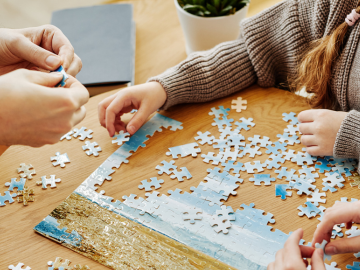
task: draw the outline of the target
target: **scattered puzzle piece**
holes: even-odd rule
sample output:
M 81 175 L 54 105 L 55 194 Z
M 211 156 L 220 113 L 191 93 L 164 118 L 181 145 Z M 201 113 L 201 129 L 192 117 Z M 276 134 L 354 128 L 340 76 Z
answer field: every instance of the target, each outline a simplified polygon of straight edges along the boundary
M 332 193 L 337 191 L 337 189 L 333 187 L 329 186 L 330 185 L 326 182 L 324 182 L 321 184 L 325 187 L 322 188 L 322 191 L 326 191 L 330 190 Z
M 313 197 L 311 198 L 307 198 L 308 203 L 309 202 L 311 202 L 316 206 L 318 206 L 319 203 L 326 203 L 326 199 L 322 199 L 321 197 L 326 197 L 326 193 L 319 193 L 319 189 L 316 188 L 310 195 Z
M 255 155 L 261 155 L 262 153 L 263 152 L 259 151 L 260 147 L 258 146 L 253 146 L 249 144 L 244 147 L 239 148 L 242 150 L 241 155 L 240 153 L 239 157 L 243 157 L 247 155 L 245 154 L 249 154 L 249 157 L 255 157 Z
M 55 156 L 50 158 L 51 161 L 57 161 L 52 163 L 54 167 L 55 166 L 60 165 L 61 168 L 65 167 L 65 163 L 69 163 L 70 162 L 70 158 L 69 160 L 67 153 L 63 154 L 60 154 L 60 152 L 56 152 Z
M 9 187 L 8 189 L 9 191 L 13 191 L 14 188 L 17 188 L 18 191 L 23 190 L 24 187 L 26 182 L 26 178 L 20 178 L 18 182 L 17 180 L 16 182 L 17 178 L 11 178 L 11 182 L 7 182 L 6 181 L 5 186 Z
M 314 185 L 312 185 L 304 179 L 297 177 L 294 176 L 293 179 L 296 181 L 294 182 L 291 181 L 290 184 L 294 189 L 298 190 L 297 194 L 300 195 L 304 193 L 307 195 L 309 195 L 313 192 L 309 189 L 315 190 L 316 186 Z
M 290 135 L 290 133 L 286 133 L 282 134 L 278 134 L 277 137 L 279 138 L 279 142 L 283 143 L 287 143 L 289 145 L 294 145 L 295 143 L 298 144 L 300 143 L 300 140 L 297 139 L 300 138 L 296 135 Z
M 52 266 L 52 269 L 50 270 L 71 270 L 72 268 L 70 267 L 71 261 L 67 259 L 64 260 L 64 259 L 60 257 L 56 257 L 55 261 L 53 262 L 48 262 L 48 265 L 51 266 Z
M 322 179 L 324 183 L 325 182 L 331 182 L 327 184 L 330 185 L 328 186 L 335 188 L 333 187 L 337 187 L 341 188 L 344 187 L 344 184 L 341 183 L 345 181 L 345 180 L 342 176 L 337 173 L 329 174 L 331 173 L 325 173 L 325 177 L 326 175 L 327 177 Z
M 219 106 L 219 109 L 214 108 L 216 107 L 211 108 L 211 112 L 209 112 L 209 115 L 213 115 L 214 117 L 218 118 L 222 116 L 227 116 L 229 111 L 230 111 L 230 108 L 226 108 L 226 110 L 223 106 Z
M 247 100 L 243 100 L 242 97 L 238 97 L 236 100 L 232 100 L 231 110 L 232 109 L 236 110 L 236 112 L 241 112 L 242 110 L 246 110 L 247 106 L 244 104 L 247 104 Z
M 191 143 L 187 144 L 169 148 L 170 151 L 165 154 L 168 155 L 173 155 L 171 156 L 175 159 L 179 158 L 178 157 L 179 154 L 181 157 L 185 157 L 191 155 L 194 157 L 197 157 L 197 154 L 201 152 L 201 148 L 195 148 L 199 146 L 198 145 L 197 143 Z
M 226 234 L 230 231 L 227 230 L 231 227 L 231 225 L 230 221 L 234 221 L 235 219 L 235 215 L 229 215 L 231 214 L 235 214 L 230 206 L 226 207 L 225 205 L 221 206 L 221 210 L 217 210 L 215 215 L 209 220 L 209 222 L 212 227 L 217 226 L 213 229 L 218 233 L 222 231 L 224 233 L 222 234 Z
M 276 154 L 278 155 L 273 154 L 272 153 L 266 161 L 267 169 L 270 169 L 275 168 L 277 169 L 282 165 L 280 164 L 285 162 L 285 159 L 282 158 L 282 154 Z
M 74 132 L 72 130 L 70 131 L 61 137 L 60 140 L 61 141 L 65 139 L 67 140 L 71 140 L 72 138 L 72 136 Z
M 260 147 L 265 147 L 272 144 L 272 143 L 269 139 L 269 137 L 263 136 L 263 139 L 260 139 L 261 136 L 259 135 L 254 135 L 254 137 L 249 137 L 248 140 L 252 143 L 249 145 L 255 145 L 259 144 Z
M 201 157 L 205 160 L 202 160 L 206 163 L 209 163 L 211 160 L 213 165 L 217 165 L 221 162 L 223 161 L 223 155 L 220 153 L 215 156 L 213 152 L 209 152 L 209 153 L 205 155 L 206 154 L 202 154 Z
M 227 145 L 231 147 L 238 148 L 241 146 L 245 146 L 245 142 L 242 140 L 245 140 L 245 137 L 243 135 L 239 134 L 233 134 L 228 137 Z
M 222 119 L 216 118 L 214 118 L 215 123 L 212 123 L 212 126 L 217 126 L 219 130 L 220 129 L 224 129 L 223 128 L 225 124 L 225 127 L 231 127 L 231 123 L 235 120 L 232 119 L 229 119 L 225 116 L 223 116 Z
M 130 134 L 128 132 L 124 132 L 122 129 L 119 133 L 119 134 L 113 136 L 114 140 L 112 140 L 113 145 L 114 144 L 118 144 L 119 146 L 123 144 L 124 142 L 129 141 L 130 137 Z
M 101 152 L 102 150 L 100 146 L 98 147 L 97 148 L 98 144 L 96 142 L 92 142 L 86 141 L 84 146 L 82 146 L 82 148 L 84 151 L 88 149 L 88 151 L 86 151 L 86 153 L 88 156 L 92 155 L 97 156 L 100 154 L 97 152 Z
M 202 210 L 197 208 L 189 208 L 182 212 L 183 214 L 183 219 L 184 221 L 189 220 L 191 224 L 195 224 L 195 220 L 202 220 Z M 198 215 L 199 214 L 201 215 Z
M 192 177 L 192 176 L 186 167 L 182 167 L 179 169 L 181 169 L 180 171 L 174 170 L 173 173 L 175 175 L 171 175 L 170 178 L 173 179 L 177 178 L 179 182 L 185 181 L 183 179 L 183 177 L 186 177 L 186 179 L 191 179 Z
M 229 172 L 231 170 L 233 170 L 234 173 L 239 173 L 244 167 L 243 168 L 243 163 L 239 162 L 238 163 L 237 161 L 235 165 L 235 161 L 231 160 L 230 160 L 225 163 L 220 164 L 225 167 L 224 170 L 224 171 Z
M 72 131 L 74 131 L 73 137 L 76 138 L 80 136 L 80 138 L 79 139 L 83 141 L 84 140 L 87 138 L 90 139 L 94 136 L 90 135 L 94 132 L 90 129 L 86 131 L 87 128 L 85 127 L 81 127 L 80 130 L 76 128 Z
M 290 149 L 289 148 L 287 152 L 285 151 L 281 152 L 283 153 L 283 157 L 284 159 L 290 161 L 288 160 L 292 160 L 291 159 L 296 157 L 295 150 Z
M 277 179 L 283 179 L 281 178 L 285 177 L 285 180 L 290 181 L 292 180 L 292 178 L 294 175 L 296 171 L 295 169 L 290 169 L 290 171 L 287 171 L 287 167 L 281 167 L 281 170 L 275 170 L 275 173 L 279 174 L 278 175 Z
M 297 208 L 297 209 L 301 211 L 297 214 L 300 216 L 306 215 L 309 218 L 314 217 L 322 211 L 315 206 L 315 205 L 310 202 L 306 202 L 305 204 L 307 207 L 302 206 L 302 205 Z
M 296 135 L 296 132 L 299 132 L 300 133 L 299 129 L 299 125 L 287 125 L 287 128 L 283 131 L 292 135 Z
M 30 195 L 34 195 L 33 189 L 29 189 L 29 188 L 25 186 L 23 190 L 17 192 L 17 200 L 19 203 L 23 203 L 24 206 L 27 206 L 28 204 L 28 202 L 33 202 L 35 201 L 35 197 Z
M 353 262 L 353 265 L 346 265 L 347 270 L 348 269 L 355 270 L 360 270 L 360 262 Z
M 241 131 L 242 129 L 247 130 L 251 129 L 250 128 L 249 126 L 254 127 L 255 125 L 255 123 L 253 123 L 253 118 L 249 118 L 247 119 L 243 117 L 239 119 L 242 122 L 235 122 L 234 124 L 238 126 L 238 130 Z
M 0 192 L 0 206 L 4 206 L 6 205 L 5 203 L 7 200 L 10 204 L 14 202 L 13 198 L 17 196 L 17 194 L 15 193 L 11 194 L 10 191 L 5 191 L 3 197 Z
M 354 182 L 350 183 L 351 187 L 355 187 L 357 186 L 360 190 L 360 177 L 358 173 L 356 173 L 352 176 L 348 177 L 348 179 L 353 181 Z
M 145 191 L 152 191 L 152 187 L 156 188 L 154 189 L 158 189 L 160 188 L 162 183 L 164 183 L 164 181 L 163 179 L 159 179 L 159 180 L 155 177 L 150 178 L 151 181 L 149 183 L 146 178 L 145 180 L 141 181 L 142 185 L 139 185 L 138 188 L 140 189 L 144 189 L 145 187 Z
M 8 266 L 8 269 L 15 270 L 30 270 L 32 269 L 28 266 L 25 268 L 21 268 L 25 265 L 22 263 L 18 263 L 17 266 L 11 265 Z
M 261 185 L 261 182 L 264 182 L 265 185 L 271 185 L 271 182 L 273 182 L 277 179 L 270 177 L 270 174 L 255 174 L 254 177 L 249 179 L 250 182 L 254 182 L 254 185 Z
M 281 199 L 284 200 L 286 199 L 286 196 L 292 196 L 292 192 L 288 192 L 287 190 L 292 188 L 287 184 L 276 184 L 275 187 L 275 193 L 276 197 L 279 196 L 281 196 Z
M 25 163 L 21 163 L 20 166 L 21 167 L 17 169 L 17 171 L 20 175 L 20 177 L 29 179 L 30 180 L 32 179 L 32 175 L 36 174 L 35 170 L 30 170 L 34 168 L 33 167 L 31 164 L 27 165 Z
M 296 113 L 292 112 L 288 113 L 283 113 L 282 115 L 284 116 L 283 120 L 286 122 L 289 122 L 290 119 L 290 123 L 291 125 L 295 125 L 299 124 L 299 122 L 296 116 Z
M 257 172 L 261 172 L 265 170 L 263 168 L 267 165 L 265 164 L 261 164 L 261 162 L 259 161 L 254 161 L 254 165 L 251 164 L 251 162 L 246 162 L 244 165 L 245 168 L 241 169 L 243 171 L 247 170 L 247 173 L 254 173 L 254 171 L 256 168 Z
M 210 145 L 212 145 L 215 138 L 214 136 L 208 136 L 212 134 L 208 131 L 207 131 L 204 133 L 203 133 L 199 131 L 198 133 L 197 131 L 198 136 L 194 138 L 196 139 L 194 140 L 200 140 L 199 144 L 204 145 L 206 143 Z
M 283 153 L 286 149 L 287 144 L 285 143 L 281 143 L 277 141 L 278 142 L 272 143 L 274 144 L 269 145 L 265 148 L 269 149 L 265 152 L 268 154 L 281 154 L 282 151 Z
M 61 181 L 61 179 L 56 179 L 56 176 L 54 175 L 50 175 L 50 177 L 48 180 L 45 175 L 41 177 L 41 181 L 36 182 L 37 185 L 42 185 L 43 190 L 44 189 L 47 189 L 47 185 L 50 185 L 51 188 L 55 188 L 56 187 L 56 183 L 60 183 Z
M 174 165 L 175 161 L 173 160 L 169 161 L 171 162 L 166 162 L 164 159 L 161 163 L 164 165 L 162 166 L 158 165 L 155 167 L 158 171 L 159 170 L 158 174 L 161 175 L 164 173 L 167 173 L 165 174 L 170 175 L 177 167 L 178 166 Z

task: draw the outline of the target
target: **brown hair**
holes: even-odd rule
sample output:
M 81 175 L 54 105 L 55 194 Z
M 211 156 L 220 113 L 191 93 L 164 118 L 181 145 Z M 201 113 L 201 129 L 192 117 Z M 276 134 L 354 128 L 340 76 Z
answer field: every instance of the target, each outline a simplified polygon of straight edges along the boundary
M 330 87 L 331 77 L 333 64 L 337 57 L 343 45 L 347 31 L 350 26 L 345 22 L 340 25 L 329 35 L 317 40 L 313 41 L 308 52 L 302 57 L 295 79 L 290 82 L 290 86 L 293 91 L 297 91 L 305 87 L 306 92 L 314 94 L 309 102 L 312 107 L 319 108 L 333 108 L 336 102 L 333 97 Z M 360 0 L 359 1 L 355 12 L 360 13 Z

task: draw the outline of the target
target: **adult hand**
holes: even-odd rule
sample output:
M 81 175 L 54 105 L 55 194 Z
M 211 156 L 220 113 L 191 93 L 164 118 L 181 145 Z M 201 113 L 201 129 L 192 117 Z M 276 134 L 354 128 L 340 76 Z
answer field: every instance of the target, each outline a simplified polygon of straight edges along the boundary
M 51 25 L 45 25 L 43 26 L 21 29 L 0 29 L 0 75 L 2 75 L 20 68 L 33 69 L 40 68 L 49 71 L 53 71 L 62 65 L 67 73 L 74 76 L 82 69 L 82 63 L 79 57 L 74 53 L 74 49 L 69 41 L 59 29 Z
M 98 110 L 100 124 L 108 130 L 110 137 L 114 136 L 115 132 L 118 132 L 122 130 L 128 132 L 132 135 L 144 124 L 148 117 L 165 103 L 167 95 L 161 84 L 156 82 L 151 82 L 131 87 L 124 89 L 113 95 L 108 97 L 99 103 Z M 138 110 L 132 118 L 126 127 L 124 122 L 120 119 L 122 115 L 131 111 L 133 108 Z
M 19 69 L 0 77 L 0 145 L 10 145 L 19 144 L 37 147 L 47 144 L 52 144 L 58 142 L 61 136 L 69 131 L 84 118 L 86 113 L 83 105 L 88 101 L 89 95 L 87 90 L 82 84 L 72 77 L 67 80 L 65 88 L 52 88 L 62 80 L 62 74 L 57 72 L 49 73 Z
M 359 236 L 332 241 L 330 243 L 330 239 L 334 225 L 344 223 L 346 224 L 346 229 L 350 229 L 352 225 L 352 222 L 360 223 L 360 201 L 357 202 L 348 203 L 344 202 L 339 202 L 335 203 L 332 207 L 326 209 L 325 214 L 321 222 L 315 231 L 314 236 L 312 242 L 314 246 L 316 242 L 317 243 L 322 243 L 323 239 L 329 242 L 325 248 L 325 253 L 332 255 L 346 253 L 354 253 L 360 251 L 360 245 Z
M 301 143 L 306 146 L 306 150 L 310 155 L 317 156 L 333 156 L 333 150 L 337 134 L 340 128 L 342 122 L 348 113 L 344 112 L 340 112 L 322 109 L 314 109 L 300 112 L 298 116 L 298 119 L 300 123 L 299 129 L 302 134 Z
M 275 261 L 269 264 L 267 268 L 269 270 L 306 270 L 308 265 L 307 260 L 302 258 L 311 258 L 311 264 L 312 270 L 325 270 L 325 267 L 323 259 L 323 252 L 320 248 L 315 250 L 313 247 L 298 245 L 303 235 L 303 229 L 299 229 L 294 232 L 291 235 L 285 243 L 284 248 L 280 250 L 276 253 L 276 257 Z

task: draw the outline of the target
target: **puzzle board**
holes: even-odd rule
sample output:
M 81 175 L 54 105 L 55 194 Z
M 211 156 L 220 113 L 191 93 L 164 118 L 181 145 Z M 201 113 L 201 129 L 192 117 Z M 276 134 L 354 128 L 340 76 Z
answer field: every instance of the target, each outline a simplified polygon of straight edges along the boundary
M 183 123 L 184 129 L 176 132 L 167 129 L 160 133 L 155 133 L 153 137 L 146 142 L 146 148 L 141 148 L 128 159 L 130 163 L 121 165 L 112 176 L 112 181 L 106 181 L 98 190 L 105 190 L 107 196 L 124 201 L 121 197 L 136 194 L 140 197 L 146 198 L 146 191 L 137 189 L 140 181 L 154 177 L 165 180 L 158 192 L 171 198 L 166 191 L 178 188 L 190 194 L 192 186 L 197 187 L 207 174 L 206 170 L 218 166 L 204 163 L 200 156 L 194 158 L 190 156 L 183 158 L 179 158 L 174 162 L 178 168 L 187 167 L 192 175 L 192 179 L 181 182 L 172 179 L 166 174 L 159 176 L 155 168 L 163 160 L 169 161 L 173 159 L 165 154 L 170 146 L 180 145 L 192 142 L 198 131 L 204 132 L 208 130 L 218 138 L 217 127 L 211 127 L 214 118 L 208 116 L 209 108 L 223 105 L 228 108 L 235 95 L 225 99 L 201 105 L 185 105 L 184 108 L 188 110 L 189 114 L 185 114 L 171 110 L 164 114 Z M 11 168 L 12 164 L 30 163 L 37 169 L 48 175 L 55 170 L 48 159 L 57 151 L 68 152 L 71 162 L 63 169 L 57 166 L 56 171 L 57 177 L 61 178 L 65 189 L 49 190 L 46 196 L 38 193 L 36 204 L 30 205 L 26 211 L 18 206 L 19 212 L 13 213 L 22 229 L 25 235 L 33 241 L 26 240 L 28 251 L 24 250 L 25 254 L 30 251 L 33 244 L 37 245 L 44 255 L 53 252 L 67 254 L 67 258 L 77 257 L 75 253 L 67 249 L 63 249 L 42 237 L 29 231 L 35 226 L 55 208 L 60 209 L 64 204 L 57 207 L 71 192 L 79 187 L 84 178 L 88 176 L 108 158 L 118 147 L 110 143 L 105 131 L 95 125 L 96 113 L 87 115 L 84 125 L 94 130 L 94 138 L 103 149 L 98 157 L 87 157 L 82 150 L 76 151 L 71 149 L 81 148 L 84 142 L 62 142 L 54 146 L 47 146 L 41 149 L 20 148 L 16 147 L 5 153 L 0 159 L 4 167 L 4 178 L 13 175 Z M 297 195 L 282 201 L 279 197 L 275 198 L 275 184 L 286 184 L 288 181 L 278 179 L 269 186 L 256 186 L 248 180 L 253 176 L 244 172 L 240 172 L 244 181 L 237 190 L 237 196 L 230 195 L 225 205 L 231 206 L 233 210 L 242 210 L 241 204 L 249 205 L 254 202 L 256 208 L 272 213 L 276 222 L 268 225 L 287 234 L 300 226 L 305 229 L 304 240 L 309 241 L 318 222 L 302 217 L 298 217 L 297 207 L 306 201 L 306 197 Z M 299 104 L 297 108 L 292 105 L 286 110 L 286 102 L 293 99 L 282 91 L 274 89 L 271 94 L 266 90 L 257 88 L 245 91 L 241 94 L 244 98 L 260 104 L 260 110 L 254 106 L 249 106 L 247 110 L 240 113 L 246 118 L 253 117 L 257 125 L 243 134 L 247 137 L 252 137 L 256 134 L 268 135 L 274 142 L 279 131 L 287 126 L 280 115 L 285 111 L 299 111 L 306 106 Z M 180 261 L 183 255 L 201 265 L 217 265 L 218 261 L 214 260 L 230 253 L 225 250 L 221 250 L 213 256 L 207 256 L 202 252 L 198 252 L 202 244 L 195 248 L 186 248 L 184 244 L 171 239 L 179 239 L 181 235 L 177 231 L 173 232 L 172 237 L 163 238 L 158 234 L 154 233 L 156 225 L 150 225 L 140 226 L 136 221 L 132 223 L 130 213 L 127 220 L 114 212 L 104 211 L 101 207 L 102 219 L 112 218 L 129 229 L 129 235 L 135 232 L 139 234 L 139 238 L 151 239 L 160 245 L 164 243 L 171 244 Z M 343 197 L 356 197 L 357 188 L 351 189 L 346 181 L 346 187 L 340 192 L 331 194 L 327 197 L 329 205 Z M 13 238 L 14 242 L 7 241 L 6 237 L 0 242 L 7 246 L 4 256 L 12 257 L 11 251 L 17 250 L 17 246 L 24 242 Z M 60 230 L 70 227 L 71 214 L 68 219 L 58 219 Z M 79 237 L 75 233 L 71 235 L 72 229 L 67 229 L 68 243 L 77 243 Z M 21 217 L 29 215 L 29 210 L 33 215 L 30 224 Z M 211 150 L 213 146 L 200 146 L 203 154 Z M 81 202 L 87 203 L 98 210 L 99 205 L 87 200 Z M 79 202 L 78 197 L 72 195 L 66 201 Z M 264 154 L 255 159 L 263 162 L 267 159 Z M 265 169 L 265 173 L 270 173 L 274 179 L 277 175 L 273 171 Z M 84 259 L 79 263 L 91 265 L 91 261 Z M 146 262 L 161 260 L 150 256 Z M 202 121 L 193 117 L 195 112 L 202 117 Z M 100 227 L 91 227 L 92 232 L 99 231 Z M 247 156 L 242 162 L 255 160 Z M 283 103 L 282 108 L 277 108 L 278 101 Z M 300 167 L 295 164 L 291 165 L 299 171 Z M 291 149 L 302 150 L 300 145 Z M 130 253 L 127 247 L 123 254 Z M 341 263 L 340 258 L 335 258 L 336 262 Z M 346 263 L 350 264 L 350 255 Z M 230 118 L 236 118 L 233 113 Z M 125 258 L 131 261 L 131 256 Z M 16 227 L 10 231 L 17 231 Z M 72 246 L 62 243 L 68 247 Z

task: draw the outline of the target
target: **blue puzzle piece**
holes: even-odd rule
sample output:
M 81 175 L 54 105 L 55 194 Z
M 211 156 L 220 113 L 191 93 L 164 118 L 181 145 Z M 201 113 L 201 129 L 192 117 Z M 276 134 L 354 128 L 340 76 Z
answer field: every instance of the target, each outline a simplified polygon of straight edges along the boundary
M 324 182 L 321 184 L 325 187 L 322 188 L 322 191 L 326 191 L 330 190 L 332 193 L 337 191 L 337 189 L 333 187 L 329 186 L 330 185 L 326 182 Z
M 321 248 L 323 250 L 324 256 L 324 261 L 327 260 L 331 261 L 329 260 L 331 260 L 331 256 L 326 254 L 325 251 L 325 247 L 328 242 L 326 240 L 322 240 L 324 241 L 320 244 L 319 243 L 315 243 L 315 248 Z
M 297 209 L 301 211 L 297 214 L 300 216 L 306 215 L 309 218 L 314 217 L 322 211 L 310 202 L 306 202 L 305 205 L 308 207 L 299 206 Z
M 240 173 L 238 172 L 244 168 L 243 165 L 243 163 L 239 162 L 238 161 L 235 165 L 235 161 L 231 160 L 230 160 L 225 163 L 220 164 L 225 167 L 224 170 L 224 171 L 229 172 L 231 170 L 233 170 L 234 173 Z
M 330 162 L 327 160 L 322 158 L 318 158 L 316 162 L 315 167 L 317 170 L 318 168 L 320 173 L 325 173 L 325 171 L 330 171 L 332 167 L 328 166 L 330 164 L 331 166 Z M 318 164 L 319 163 L 321 164 Z
M 285 143 L 281 143 L 277 141 L 277 142 L 274 143 L 270 145 L 266 146 L 267 149 L 269 149 L 265 152 L 268 154 L 280 154 L 281 152 L 285 152 L 286 150 L 286 148 L 287 144 Z
M 215 123 L 212 123 L 212 126 L 217 126 L 219 130 L 220 129 L 224 128 L 224 126 L 225 124 L 225 127 L 229 127 L 233 126 L 230 124 L 235 120 L 231 119 L 227 119 L 227 117 L 225 116 L 223 116 L 222 119 L 216 118 L 214 118 Z
M 18 181 L 15 180 L 18 178 L 11 178 L 11 182 L 7 182 L 6 181 L 5 186 L 9 187 L 8 189 L 9 191 L 13 191 L 14 188 L 17 188 L 18 192 L 19 191 L 23 190 L 24 187 L 26 182 L 26 178 L 20 178 L 20 180 Z
M 253 127 L 254 125 L 255 127 L 255 123 L 253 123 L 253 118 L 249 118 L 247 119 L 243 117 L 239 119 L 242 122 L 235 122 L 234 124 L 238 126 L 238 130 L 241 131 L 242 129 L 249 130 L 250 128 L 249 126 Z
M 346 265 L 347 270 L 348 269 L 355 270 L 360 270 L 360 262 L 353 262 L 353 265 Z
M 61 66 L 60 66 L 55 70 L 51 72 L 60 72 L 63 76 L 62 80 L 56 85 L 54 86 L 57 87 L 64 87 L 66 85 L 66 81 L 68 78 L 68 76 L 65 71 L 63 67 Z
M 290 171 L 287 171 L 287 167 L 281 167 L 281 170 L 275 170 L 275 173 L 279 174 L 278 175 L 277 179 L 283 179 L 281 178 L 285 177 L 285 180 L 290 181 L 291 181 L 293 176 L 296 171 L 295 169 L 290 169 Z
M 144 189 L 145 187 L 145 191 L 152 191 L 152 187 L 154 187 L 156 189 L 160 188 L 162 183 L 164 183 L 164 181 L 163 179 L 159 179 L 159 180 L 155 177 L 150 178 L 151 181 L 149 183 L 146 179 L 140 182 L 143 184 L 138 186 L 139 189 Z
M 275 193 L 276 197 L 279 196 L 281 196 L 281 199 L 284 200 L 286 199 L 286 196 L 292 196 L 292 192 L 288 192 L 287 189 L 291 189 L 290 185 L 286 184 L 276 184 L 275 187 Z
M 255 174 L 254 177 L 249 179 L 250 182 L 254 182 L 254 185 L 261 185 L 261 182 L 264 182 L 266 186 L 267 185 L 271 185 L 271 182 L 273 182 L 277 179 L 270 177 L 270 174 Z
M 289 122 L 290 119 L 290 123 L 293 125 L 295 125 L 299 124 L 299 122 L 296 116 L 296 113 L 292 112 L 288 113 L 283 113 L 282 115 L 284 116 L 283 120 L 286 122 Z
M 6 205 L 5 203 L 7 200 L 10 204 L 14 202 L 13 198 L 17 196 L 17 194 L 15 193 L 11 194 L 10 191 L 5 191 L 5 195 L 2 196 L 0 192 L 0 206 L 4 206 Z
M 207 113 L 210 115 L 212 115 L 217 118 L 218 118 L 222 116 L 227 116 L 229 111 L 230 111 L 230 108 L 224 108 L 223 106 L 219 106 L 219 109 L 214 108 L 216 107 L 211 108 L 211 112 Z

